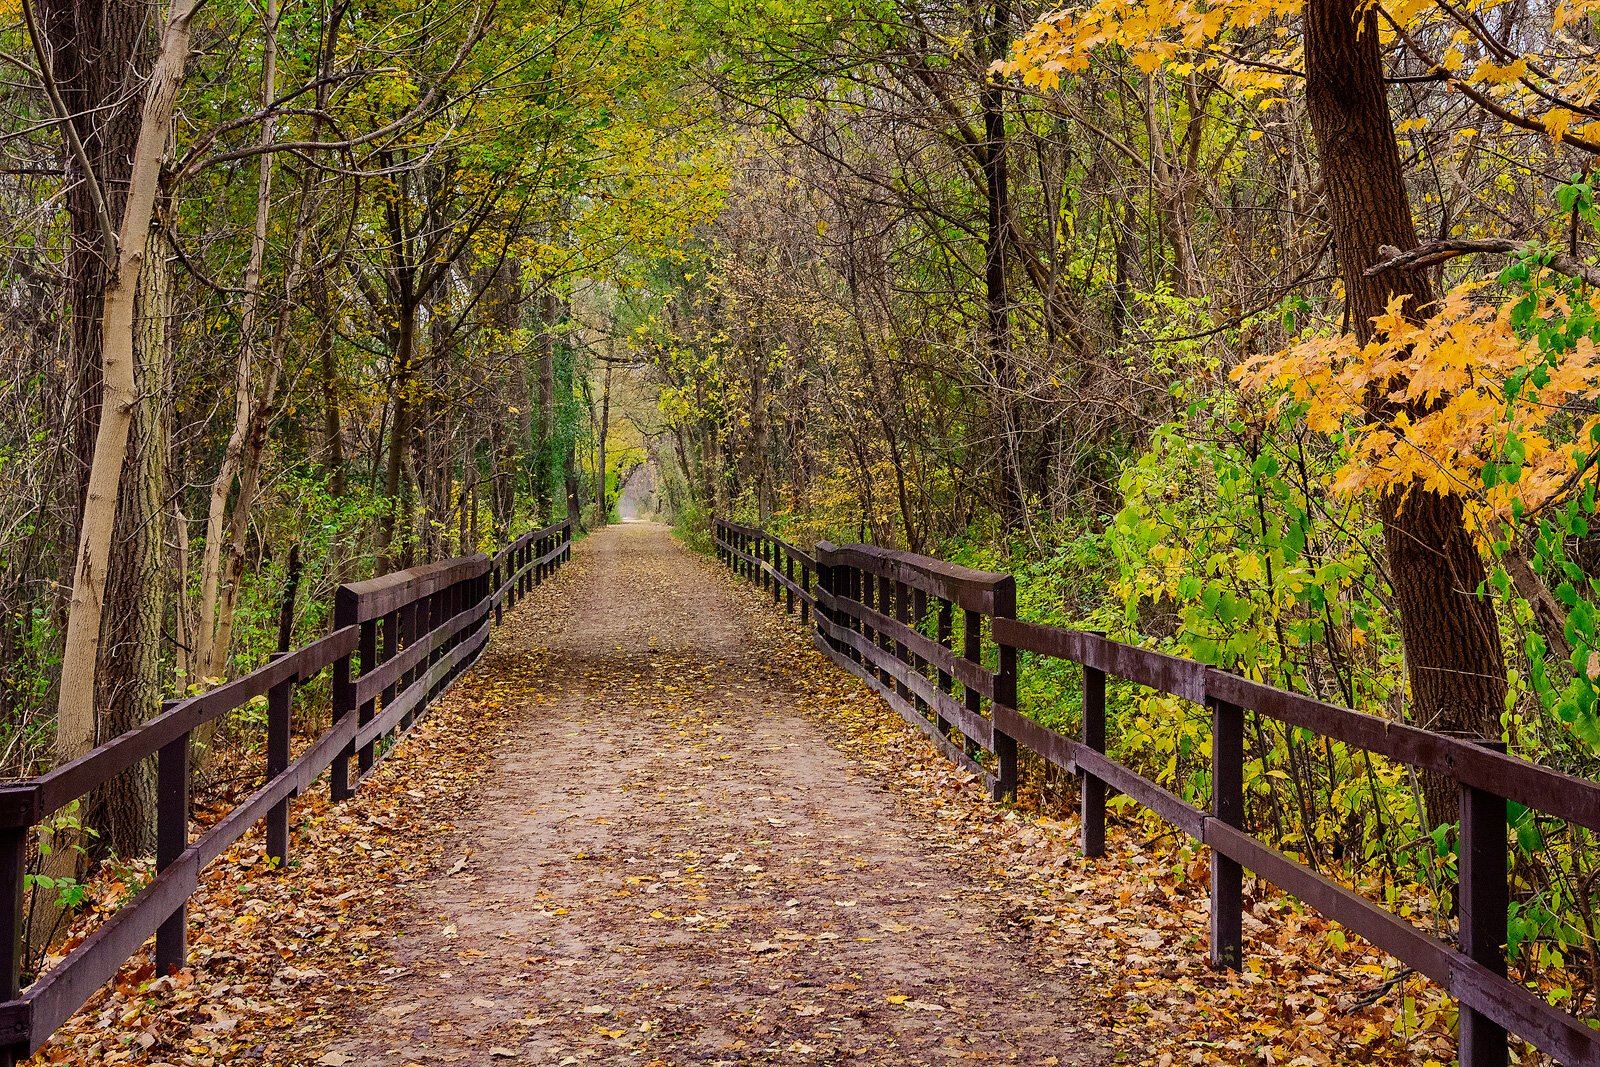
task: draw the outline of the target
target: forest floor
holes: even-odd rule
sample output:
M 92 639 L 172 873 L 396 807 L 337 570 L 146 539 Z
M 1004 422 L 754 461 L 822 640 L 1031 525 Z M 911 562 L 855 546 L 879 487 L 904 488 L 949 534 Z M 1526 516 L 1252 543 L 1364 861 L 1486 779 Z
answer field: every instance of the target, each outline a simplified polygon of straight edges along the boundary
M 627 523 L 581 542 L 571 563 L 508 617 L 487 654 L 347 804 L 297 800 L 290 872 L 266 871 L 255 835 L 212 866 L 192 907 L 192 967 L 171 977 L 134 963 L 41 1052 L 42 1062 L 433 1067 L 444 1064 L 785 1064 L 1434 1063 L 1450 1058 L 1446 1021 L 1414 978 L 1280 898 L 1253 895 L 1244 974 L 1215 973 L 1204 965 L 1205 855 L 1130 821 L 1114 827 L 1109 856 L 1091 864 L 1077 857 L 1071 822 L 996 806 L 865 688 L 818 654 L 798 627 L 652 524 Z M 126 886 L 100 889 L 108 909 Z

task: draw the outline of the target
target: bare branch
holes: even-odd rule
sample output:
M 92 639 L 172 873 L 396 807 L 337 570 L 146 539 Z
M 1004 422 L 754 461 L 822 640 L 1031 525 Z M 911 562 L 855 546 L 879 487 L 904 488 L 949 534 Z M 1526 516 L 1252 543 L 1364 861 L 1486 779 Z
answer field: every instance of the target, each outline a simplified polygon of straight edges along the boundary
M 1387 245 L 1379 247 L 1380 260 L 1363 271 L 1367 277 L 1397 269 L 1430 267 L 1464 255 L 1476 254 L 1533 255 L 1544 266 L 1560 274 L 1579 279 L 1590 285 L 1600 286 L 1600 268 L 1585 263 L 1573 256 L 1562 252 L 1549 253 L 1536 243 L 1507 238 L 1486 238 L 1482 239 L 1453 238 L 1423 240 L 1416 248 L 1406 251 Z
M 83 171 L 84 179 L 92 197 L 101 230 L 107 261 L 115 261 L 118 248 L 118 228 L 111 214 L 103 187 L 96 174 L 89 154 L 79 135 L 73 120 L 74 116 L 65 103 L 53 76 L 51 59 L 46 53 L 33 11 L 31 0 L 23 0 L 22 9 L 29 39 L 39 64 L 38 73 L 64 137 Z

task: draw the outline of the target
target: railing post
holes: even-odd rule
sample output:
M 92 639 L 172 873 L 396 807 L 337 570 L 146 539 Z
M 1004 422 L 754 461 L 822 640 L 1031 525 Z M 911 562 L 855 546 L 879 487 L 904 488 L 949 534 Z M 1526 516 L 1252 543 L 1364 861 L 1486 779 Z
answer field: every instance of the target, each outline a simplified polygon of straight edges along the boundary
M 1500 976 L 1507 974 L 1504 950 L 1509 906 L 1507 839 L 1507 802 L 1496 794 L 1460 783 L 1460 819 L 1458 853 L 1458 938 L 1460 951 Z M 1462 1005 L 1459 1012 L 1458 1057 L 1460 1067 L 1506 1067 L 1509 1059 L 1507 1032 L 1475 1010 Z M 1497 751 L 1505 751 L 1504 742 L 1486 740 L 1480 743 Z
M 503 581 L 502 572 L 502 557 L 497 555 L 491 562 L 491 569 L 489 574 L 491 595 L 493 591 L 498 590 Z M 504 603 L 503 599 L 494 604 L 494 625 L 500 625 L 503 620 L 503 609 Z
M 296 679 L 288 678 L 271 688 L 268 694 L 268 706 L 266 771 L 268 782 L 273 781 L 288 769 L 291 752 L 292 696 Z M 266 851 L 281 872 L 288 860 L 289 799 L 285 798 L 268 811 L 266 819 Z M 279 653 L 273 658 L 279 658 L 286 653 Z
M 355 693 L 352 678 L 352 655 L 346 654 L 334 662 L 332 681 L 332 718 L 335 728 L 355 710 Z M 349 776 L 349 760 L 354 754 L 353 742 L 333 760 L 330 770 L 330 796 L 336 802 L 347 800 L 352 794 Z M 358 609 L 357 595 L 347 586 L 342 586 L 336 591 L 334 626 L 336 631 L 356 624 Z
M 449 587 L 445 589 L 437 589 L 426 597 L 426 632 L 431 639 L 433 633 L 441 624 L 445 609 L 445 598 Z M 431 706 L 442 687 L 442 680 L 437 680 L 429 688 L 423 703 L 424 708 Z M 445 647 L 441 646 L 434 649 L 427 659 L 427 664 L 430 669 L 440 661 L 449 652 Z
M 963 646 L 962 657 L 978 670 L 982 669 L 981 613 L 963 608 Z M 963 684 L 965 707 L 974 716 L 982 716 L 982 695 L 978 689 Z M 969 738 L 964 738 L 966 755 L 975 759 L 979 754 L 979 747 Z
M 938 610 L 936 620 L 936 640 L 944 648 L 953 652 L 953 606 L 951 602 L 941 597 L 938 601 Z M 947 695 L 953 695 L 954 679 L 952 675 L 941 668 L 937 673 L 939 691 Z M 947 739 L 951 728 L 951 723 L 941 715 L 935 713 L 935 720 L 941 735 Z
M 872 579 L 872 608 L 880 614 L 894 618 L 894 582 L 880 574 L 873 574 Z M 879 662 L 886 662 L 894 653 L 894 643 L 887 630 L 873 629 L 874 644 L 885 654 Z M 878 671 L 878 681 L 882 681 L 883 685 L 893 685 L 895 679 L 886 666 Z
M 401 646 L 400 630 L 401 626 L 401 612 L 397 609 L 384 616 L 382 622 L 383 641 L 380 662 L 387 663 L 399 653 Z M 381 692 L 382 706 L 386 709 L 391 706 L 398 692 L 396 680 L 392 680 Z M 412 716 L 408 714 L 405 718 L 402 729 L 410 727 Z
M 359 651 L 361 659 L 360 673 L 365 676 L 375 668 L 377 659 L 377 619 L 370 619 L 360 623 Z M 363 777 L 372 769 L 375 761 L 375 741 L 369 741 L 359 749 L 357 756 L 358 776 Z M 360 705 L 358 712 L 358 724 L 364 726 L 374 718 L 376 706 L 376 694 Z
M 876 610 L 876 592 L 875 575 L 860 568 L 853 568 L 852 572 L 855 579 L 855 599 L 863 608 Z M 865 644 L 876 645 L 876 634 L 869 621 L 858 617 L 856 621 L 858 632 L 866 639 Z M 879 673 L 874 664 L 875 657 L 868 653 L 863 653 L 861 661 L 873 678 L 879 678 Z
M 909 628 L 911 621 L 909 598 L 909 588 L 904 582 L 893 581 L 887 584 L 893 601 L 892 616 L 894 620 Z M 897 638 L 893 643 L 895 658 L 910 669 L 914 667 L 909 647 L 905 642 Z M 910 707 L 921 713 L 922 709 L 919 702 L 908 684 L 896 681 L 896 690 L 903 700 L 907 701 Z M 888 612 L 888 604 L 884 610 Z
M 1104 782 L 1085 771 L 1080 770 L 1080 846 L 1085 857 L 1092 858 L 1103 856 L 1105 851 L 1105 806 L 1107 789 Z M 1085 747 L 1104 754 L 1106 745 L 1105 697 L 1106 677 L 1102 670 L 1085 665 L 1083 669 L 1082 722 L 1082 740 Z
M 167 869 L 182 856 L 189 846 L 190 735 L 186 732 L 158 750 L 157 759 L 157 823 L 156 866 L 158 873 Z M 182 969 L 187 961 L 187 900 L 158 928 L 155 945 L 155 968 L 158 975 Z
M 1018 700 L 1018 675 L 1016 648 L 997 641 L 998 660 L 993 682 L 993 698 L 991 704 L 991 722 L 998 721 L 993 709 L 1000 705 L 1016 711 Z M 1015 739 L 995 727 L 993 744 L 997 762 L 997 774 L 994 786 L 994 799 L 1015 799 L 1018 785 L 1018 747 Z M 993 618 L 1014 619 L 1016 611 L 1014 579 L 1007 575 L 996 583 L 993 593 Z
M 414 601 L 399 609 L 401 614 L 402 648 L 409 649 L 416 643 L 418 636 L 418 622 L 420 607 L 418 602 Z M 403 690 L 408 689 L 417 675 L 417 668 L 413 667 L 402 673 L 398 682 L 399 688 Z
M 916 633 L 921 634 L 926 621 L 927 611 L 927 593 L 921 589 L 912 589 L 908 615 L 903 621 Z M 925 678 L 929 662 L 919 654 L 912 654 L 910 664 L 913 672 Z M 926 719 L 930 716 L 930 704 L 919 694 L 915 694 L 914 701 L 918 712 Z
M 804 626 L 809 622 L 809 605 L 806 597 L 812 596 L 811 568 L 801 562 L 799 579 L 802 592 L 807 595 L 799 600 L 801 622 Z
M 1244 710 L 1237 705 L 1214 699 L 1208 701 L 1212 709 L 1213 729 L 1212 776 L 1213 780 L 1212 816 L 1223 823 L 1242 829 L 1244 824 Z M 1210 954 L 1213 967 L 1239 970 L 1242 964 L 1242 896 L 1243 870 L 1237 862 L 1213 850 L 1211 859 L 1210 926 Z
M 15 1000 L 20 993 L 24 951 L 25 893 L 30 825 L 8 825 L 0 829 L 0 895 L 0 923 L 4 939 L 0 944 L 0 1002 Z M 10 1046 L 0 1046 L 0 1067 L 10 1067 L 28 1055 L 25 1043 Z
M 814 597 L 816 601 L 815 610 L 812 621 L 815 633 L 814 640 L 820 642 L 821 647 L 831 655 L 837 653 L 838 645 L 824 627 L 825 623 L 832 623 L 834 619 L 833 613 L 824 601 L 833 596 L 832 568 L 824 562 L 826 545 L 814 545 L 813 550 L 815 570 Z

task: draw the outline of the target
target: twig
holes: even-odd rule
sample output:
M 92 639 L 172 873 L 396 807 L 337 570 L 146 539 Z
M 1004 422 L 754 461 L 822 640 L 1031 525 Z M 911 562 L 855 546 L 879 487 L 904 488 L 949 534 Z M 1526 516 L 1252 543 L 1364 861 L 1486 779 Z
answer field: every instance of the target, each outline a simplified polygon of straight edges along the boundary
M 30 0 L 22 0 L 22 9 L 29 38 L 39 62 L 39 75 L 63 135 L 84 173 L 84 181 L 91 194 L 105 245 L 104 253 L 107 262 L 115 260 L 119 244 L 118 228 L 113 219 L 101 184 L 95 172 L 91 158 L 76 129 L 73 113 L 68 109 L 53 75 L 51 56 L 47 53 L 37 25 Z
M 1349 1006 L 1341 1009 L 1341 1013 L 1347 1015 L 1376 1004 L 1383 999 L 1397 986 L 1415 973 L 1414 969 L 1407 967 L 1393 977 L 1385 981 L 1361 997 L 1352 1002 Z

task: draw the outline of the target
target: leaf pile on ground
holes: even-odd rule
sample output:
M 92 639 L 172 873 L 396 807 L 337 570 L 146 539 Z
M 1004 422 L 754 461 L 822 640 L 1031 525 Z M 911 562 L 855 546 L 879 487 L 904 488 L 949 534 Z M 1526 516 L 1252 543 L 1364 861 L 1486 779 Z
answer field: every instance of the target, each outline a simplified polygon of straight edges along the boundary
M 804 711 L 830 727 L 829 737 L 894 793 L 904 808 L 930 829 L 929 841 L 987 891 L 1051 967 L 1080 973 L 1097 998 L 1092 1009 L 1127 1061 L 1159 1065 L 1260 1063 L 1305 1067 L 1353 1063 L 1431 1067 L 1455 1060 L 1454 1005 L 1442 990 L 1297 901 L 1254 879 L 1246 879 L 1245 968 L 1238 973 L 1213 970 L 1208 963 L 1208 852 L 1136 809 L 1111 820 L 1105 857 L 1086 861 L 1079 850 L 1076 812 L 1007 810 L 990 802 L 973 776 L 947 762 L 920 733 L 861 683 L 830 664 L 793 621 L 771 615 L 760 633 L 772 644 L 766 661 L 789 663 L 817 680 Z

